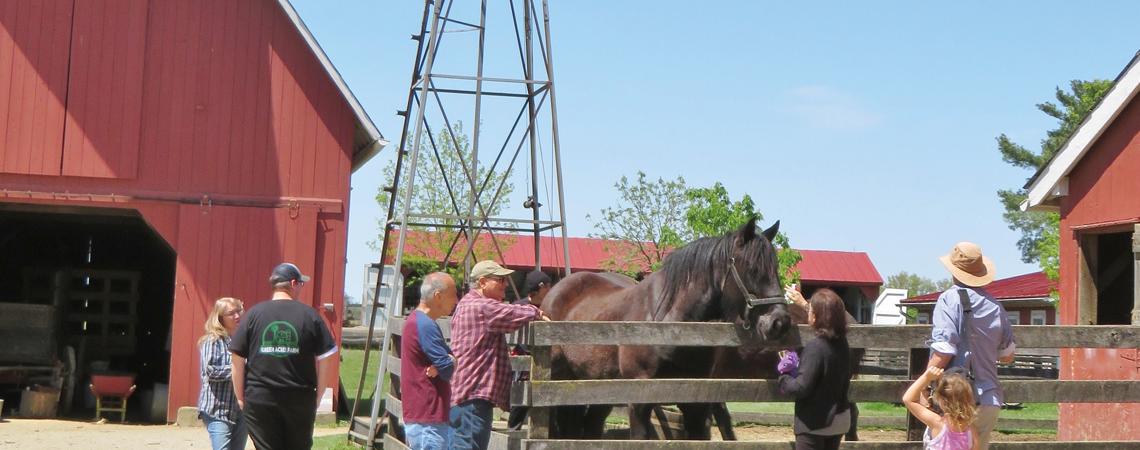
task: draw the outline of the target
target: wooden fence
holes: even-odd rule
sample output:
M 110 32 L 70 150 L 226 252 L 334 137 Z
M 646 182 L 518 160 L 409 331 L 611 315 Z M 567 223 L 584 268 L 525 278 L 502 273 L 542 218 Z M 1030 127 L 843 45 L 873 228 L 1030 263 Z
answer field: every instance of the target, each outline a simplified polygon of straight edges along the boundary
M 666 379 L 662 380 L 590 380 L 550 381 L 550 347 L 556 345 L 660 345 L 667 342 L 674 346 L 747 346 L 783 348 L 801 345 L 801 335 L 810 336 L 810 330 L 804 325 L 779 342 L 758 340 L 751 332 L 724 323 L 579 322 L 544 322 L 532 324 L 531 336 L 532 364 L 530 381 L 517 386 L 512 396 L 513 404 L 531 406 L 529 435 L 518 443 L 520 449 L 570 449 L 603 448 L 654 449 L 789 448 L 789 443 L 656 441 L 582 441 L 549 439 L 550 408 L 562 405 L 658 403 L 792 401 L 790 397 L 779 393 L 775 380 Z M 1071 402 L 1090 403 L 1140 402 L 1140 382 L 1109 380 L 1097 381 L 1003 380 L 1006 400 L 1012 402 L 1041 403 Z M 1140 326 L 1014 326 L 1014 332 L 1020 348 L 1140 348 Z M 905 326 L 853 326 L 847 337 L 852 348 L 907 348 L 912 375 L 926 364 L 928 353 L 925 344 L 931 329 L 925 325 Z M 911 381 L 905 380 L 852 380 L 850 398 L 855 401 L 897 402 Z M 1140 442 L 1074 442 L 1052 443 L 1028 442 L 1024 443 L 997 443 L 991 448 L 1046 448 L 1051 449 L 1140 448 Z M 845 443 L 844 448 L 891 449 L 918 449 L 922 444 L 913 440 L 908 442 L 871 442 Z M 908 435 L 916 440 L 922 432 L 913 420 Z
M 564 405 L 654 403 L 652 404 L 793 401 L 789 396 L 779 393 L 775 380 L 714 379 L 596 380 L 550 380 L 550 347 L 557 345 L 656 345 L 713 347 L 718 346 L 743 346 L 781 348 L 801 346 L 801 336 L 810 336 L 811 330 L 802 325 L 780 341 L 762 341 L 751 332 L 726 323 L 582 322 L 533 322 L 528 340 L 532 356 L 511 358 L 514 370 L 530 370 L 530 381 L 515 384 L 511 397 L 512 405 L 531 407 L 527 432 L 493 433 L 491 449 L 573 450 L 602 448 L 695 450 L 700 449 L 789 449 L 789 442 L 644 441 L 624 440 L 549 440 L 551 408 Z M 1103 403 L 1140 402 L 1140 381 L 1013 380 L 1003 379 L 1006 401 L 1030 403 Z M 1014 326 L 1014 333 L 1020 348 L 1058 349 L 1063 348 L 1140 348 L 1140 326 Z M 847 337 L 852 348 L 905 349 L 912 376 L 924 368 L 929 354 L 925 344 L 930 334 L 930 325 L 882 326 L 858 325 L 851 328 Z M 898 402 L 910 380 L 852 380 L 849 397 L 854 401 Z M 1101 442 L 1002 442 L 993 444 L 994 449 L 1083 449 L 1106 448 L 1140 450 L 1140 442 Z M 907 442 L 844 442 L 843 447 L 873 450 L 920 449 L 921 424 L 910 417 Z M 396 419 L 401 415 L 401 402 L 390 393 L 384 401 L 384 409 Z M 388 376 L 399 376 L 400 364 L 396 348 L 387 357 Z M 387 434 L 376 439 L 383 442 L 386 449 L 406 449 L 393 435 Z M 403 318 L 391 318 L 388 324 L 396 340 L 403 327 Z M 446 321 L 441 320 L 446 338 L 449 330 Z

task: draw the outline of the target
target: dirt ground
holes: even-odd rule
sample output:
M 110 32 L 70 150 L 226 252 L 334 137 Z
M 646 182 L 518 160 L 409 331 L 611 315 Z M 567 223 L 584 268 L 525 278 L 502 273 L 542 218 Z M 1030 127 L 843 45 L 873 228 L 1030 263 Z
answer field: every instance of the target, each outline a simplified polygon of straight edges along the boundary
M 62 450 L 76 448 L 109 449 L 210 449 L 210 444 L 204 428 L 179 427 L 172 425 L 138 425 L 100 424 L 78 421 L 9 419 L 0 422 L 0 450 L 29 449 Z M 748 425 L 735 428 L 738 438 L 743 441 L 789 441 L 794 439 L 790 426 L 776 426 Z M 868 430 L 860 430 L 860 438 L 866 441 L 905 441 L 905 432 L 901 430 Z M 1045 434 L 1009 434 L 995 433 L 994 441 L 1052 441 L 1056 436 Z M 314 436 L 342 434 L 347 430 L 340 428 L 315 428 Z M 246 448 L 253 449 L 252 442 Z M 719 438 L 714 430 L 714 439 Z
M 0 420 L 0 450 L 16 449 L 59 450 L 78 448 L 103 449 L 152 449 L 156 450 L 195 449 L 210 449 L 210 443 L 204 427 L 180 427 L 172 425 L 139 425 L 101 424 L 79 421 L 14 419 Z M 314 436 L 347 433 L 343 428 L 315 428 Z M 253 449 L 252 441 L 245 448 Z

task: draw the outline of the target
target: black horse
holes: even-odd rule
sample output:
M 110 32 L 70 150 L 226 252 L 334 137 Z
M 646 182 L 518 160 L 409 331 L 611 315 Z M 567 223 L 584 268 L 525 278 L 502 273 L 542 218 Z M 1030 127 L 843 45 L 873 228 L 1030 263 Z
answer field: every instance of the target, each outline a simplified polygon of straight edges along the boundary
M 650 275 L 640 283 L 619 274 L 576 273 L 559 282 L 547 296 L 542 308 L 553 320 L 725 322 L 737 324 L 768 340 L 778 340 L 784 337 L 794 324 L 779 283 L 776 250 L 771 243 L 778 230 L 778 223 L 759 234 L 753 219 L 739 229 L 724 236 L 698 239 L 666 257 L 661 270 Z M 705 378 L 713 376 L 719 353 L 705 348 L 665 346 L 555 346 L 552 350 L 552 379 L 679 378 Z M 599 437 L 611 406 L 557 408 L 553 432 L 564 438 Z M 709 439 L 708 419 L 714 404 L 686 404 L 677 406 L 683 411 L 686 434 L 689 439 Z M 649 421 L 653 404 L 630 405 L 631 439 L 650 439 L 655 437 Z

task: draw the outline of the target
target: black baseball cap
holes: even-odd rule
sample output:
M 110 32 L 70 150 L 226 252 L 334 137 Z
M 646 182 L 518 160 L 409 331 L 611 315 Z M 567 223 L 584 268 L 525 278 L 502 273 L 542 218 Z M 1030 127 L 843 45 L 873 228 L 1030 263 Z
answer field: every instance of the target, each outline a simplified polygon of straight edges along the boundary
M 540 284 L 552 285 L 552 279 L 545 273 L 539 270 L 533 270 L 527 274 L 525 282 L 525 293 L 529 294 L 538 290 Z
M 311 277 L 304 275 L 296 265 L 291 263 L 281 263 L 274 268 L 269 279 L 270 284 L 274 284 L 296 280 L 302 282 L 308 282 Z

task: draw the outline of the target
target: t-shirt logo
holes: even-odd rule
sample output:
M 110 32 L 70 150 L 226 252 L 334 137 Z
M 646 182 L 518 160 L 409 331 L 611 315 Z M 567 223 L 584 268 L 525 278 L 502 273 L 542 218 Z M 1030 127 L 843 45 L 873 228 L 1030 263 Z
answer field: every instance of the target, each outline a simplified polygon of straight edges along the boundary
M 261 344 L 259 350 L 261 354 L 277 357 L 281 358 L 300 353 L 299 344 L 299 337 L 297 331 L 290 323 L 283 321 L 273 321 L 264 330 L 261 337 Z

